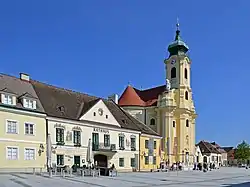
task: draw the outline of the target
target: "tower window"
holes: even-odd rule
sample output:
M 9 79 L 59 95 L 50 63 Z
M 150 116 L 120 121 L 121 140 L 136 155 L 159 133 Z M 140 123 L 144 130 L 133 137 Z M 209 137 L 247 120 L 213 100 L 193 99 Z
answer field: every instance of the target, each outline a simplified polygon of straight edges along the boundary
M 188 91 L 186 91 L 185 94 L 185 99 L 188 100 Z
M 152 118 L 150 121 L 150 125 L 155 125 L 155 119 Z
M 176 68 L 174 66 L 171 70 L 171 78 L 176 78 Z
M 173 123 L 173 128 L 175 128 L 176 124 L 174 120 Z
M 186 127 L 189 127 L 189 120 L 187 118 L 186 123 Z
M 185 68 L 184 73 L 185 80 L 186 79 L 188 79 L 188 73 L 187 68 Z

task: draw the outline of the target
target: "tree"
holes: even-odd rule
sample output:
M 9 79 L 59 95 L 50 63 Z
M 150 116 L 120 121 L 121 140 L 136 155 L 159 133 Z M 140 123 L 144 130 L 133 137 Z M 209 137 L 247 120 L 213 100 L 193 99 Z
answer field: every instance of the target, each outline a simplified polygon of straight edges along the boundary
M 243 162 L 244 162 L 250 158 L 250 146 L 246 141 L 242 141 L 242 143 L 238 144 L 235 152 L 235 157 L 238 161 Z

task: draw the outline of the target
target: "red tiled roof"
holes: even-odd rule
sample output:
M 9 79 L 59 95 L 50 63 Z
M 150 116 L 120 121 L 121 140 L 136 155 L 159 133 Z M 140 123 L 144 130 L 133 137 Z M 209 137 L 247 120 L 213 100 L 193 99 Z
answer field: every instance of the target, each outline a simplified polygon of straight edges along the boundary
M 157 105 L 157 101 L 158 97 L 161 93 L 165 91 L 165 85 L 160 86 L 144 90 L 139 90 L 135 88 L 134 88 L 129 85 L 125 90 L 119 99 L 119 105 L 122 106 L 152 106 Z

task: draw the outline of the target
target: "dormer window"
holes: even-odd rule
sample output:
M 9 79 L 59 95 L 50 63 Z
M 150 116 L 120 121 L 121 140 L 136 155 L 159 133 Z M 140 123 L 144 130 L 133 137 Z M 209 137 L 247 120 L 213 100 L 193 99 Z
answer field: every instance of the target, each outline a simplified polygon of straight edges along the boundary
M 26 108 L 32 109 L 36 109 L 36 101 L 30 99 L 24 98 L 23 99 L 23 106 Z
M 6 94 L 2 94 L 2 103 L 5 104 L 10 105 L 14 105 L 15 104 L 14 101 L 15 97 L 12 95 Z

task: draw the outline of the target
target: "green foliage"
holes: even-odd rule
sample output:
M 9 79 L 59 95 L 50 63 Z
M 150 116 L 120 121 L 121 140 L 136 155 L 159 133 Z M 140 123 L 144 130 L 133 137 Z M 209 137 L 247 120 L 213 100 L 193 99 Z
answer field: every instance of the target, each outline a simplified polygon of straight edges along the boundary
M 246 141 L 242 141 L 242 143 L 238 144 L 235 152 L 235 158 L 239 160 L 240 161 L 244 161 L 250 158 L 250 146 Z

